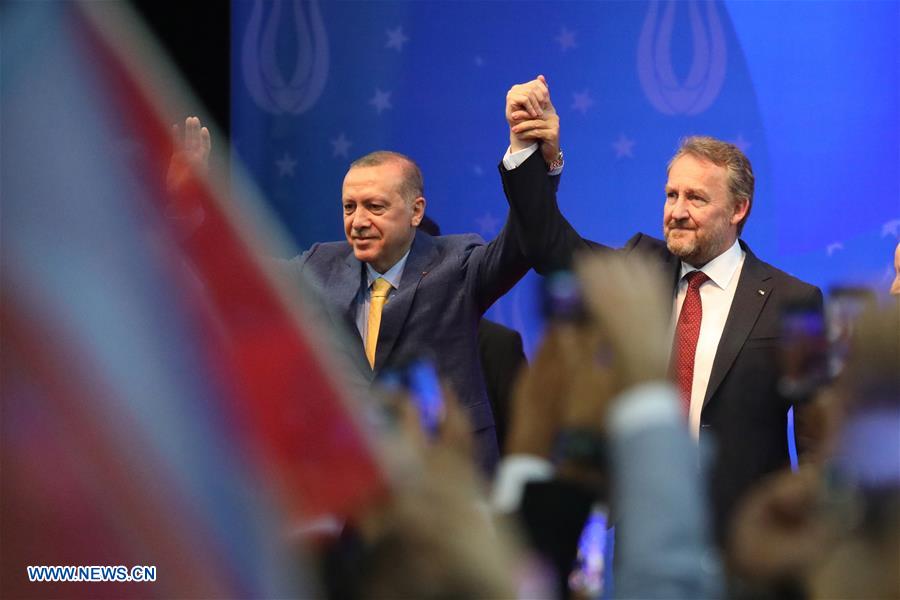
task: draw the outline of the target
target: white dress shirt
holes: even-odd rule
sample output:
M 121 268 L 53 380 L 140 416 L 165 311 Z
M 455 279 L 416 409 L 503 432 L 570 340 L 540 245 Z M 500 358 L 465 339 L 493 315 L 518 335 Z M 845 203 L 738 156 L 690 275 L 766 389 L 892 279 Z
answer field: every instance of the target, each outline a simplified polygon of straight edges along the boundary
M 699 269 L 711 279 L 702 285 L 699 290 L 702 306 L 702 317 L 694 364 L 689 419 L 689 427 L 694 439 L 699 439 L 700 417 L 704 398 L 708 387 L 711 371 L 717 350 L 732 303 L 746 254 L 737 241 L 728 249 Z M 673 335 L 688 288 L 684 275 L 698 269 L 682 261 L 679 282 L 674 301 L 672 328 Z

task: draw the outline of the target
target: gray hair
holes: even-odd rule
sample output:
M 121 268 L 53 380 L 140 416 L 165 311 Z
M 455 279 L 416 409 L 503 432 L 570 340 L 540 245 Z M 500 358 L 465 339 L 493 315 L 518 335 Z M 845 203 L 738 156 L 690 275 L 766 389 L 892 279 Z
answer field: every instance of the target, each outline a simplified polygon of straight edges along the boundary
M 398 191 L 408 204 L 412 204 L 415 199 L 424 195 L 424 182 L 420 168 L 411 158 L 398 152 L 379 150 L 362 156 L 351 163 L 350 169 L 358 167 L 373 167 L 398 161 L 403 167 L 403 180 Z

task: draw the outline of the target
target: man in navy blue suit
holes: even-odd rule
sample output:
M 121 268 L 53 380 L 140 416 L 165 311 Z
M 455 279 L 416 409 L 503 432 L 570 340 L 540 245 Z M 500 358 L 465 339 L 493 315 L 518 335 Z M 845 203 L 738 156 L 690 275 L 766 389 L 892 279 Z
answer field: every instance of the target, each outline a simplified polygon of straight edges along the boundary
M 480 462 L 489 470 L 497 460 L 498 452 L 492 413 L 486 394 L 477 351 L 477 326 L 483 312 L 531 268 L 512 232 L 515 227 L 508 222 L 496 239 L 487 244 L 474 234 L 433 237 L 417 231 L 425 210 L 421 172 L 412 160 L 398 153 L 379 151 L 353 162 L 344 180 L 342 195 L 345 241 L 315 244 L 292 261 L 294 268 L 316 287 L 334 324 L 358 332 L 345 346 L 350 380 L 364 387 L 372 383 L 381 373 L 418 358 L 433 360 L 439 373 L 459 397 L 472 423 Z M 377 332 L 368 327 L 374 284 L 379 279 L 387 280 L 389 288 Z M 370 358 L 366 354 L 366 346 L 372 347 L 371 335 L 378 337 Z
M 506 224 L 496 238 L 488 243 L 475 234 L 433 237 L 417 231 L 426 210 L 422 172 L 412 159 L 399 153 L 378 150 L 353 162 L 344 178 L 341 201 L 346 240 L 315 244 L 288 264 L 318 291 L 329 320 L 338 328 L 352 332 L 343 348 L 348 379 L 366 388 L 382 373 L 417 358 L 430 358 L 467 411 L 476 442 L 476 458 L 489 473 L 499 457 L 493 417 L 479 360 L 477 328 L 483 313 L 530 269 L 531 262 L 524 253 L 522 239 L 543 236 L 545 209 L 530 204 L 529 200 L 544 201 L 536 195 L 511 208 Z M 561 166 L 558 139 L 558 119 L 548 102 L 549 94 L 543 77 L 512 87 L 507 94 L 506 115 L 511 127 L 514 112 L 541 119 L 542 125 L 521 134 L 510 134 L 511 144 L 535 144 L 541 149 L 531 157 L 545 173 L 549 172 L 548 185 L 556 185 Z M 185 151 L 188 162 L 204 163 L 209 151 L 209 137 L 196 118 L 186 120 Z M 370 327 L 369 319 L 374 287 L 377 280 L 388 289 L 377 328 Z M 380 304 L 383 291 L 376 292 Z
M 417 231 L 426 207 L 421 171 L 411 159 L 398 153 L 379 151 L 354 161 L 343 181 L 342 202 L 346 241 L 317 244 L 292 261 L 296 269 L 317 286 L 334 322 L 360 333 L 345 349 L 353 368 L 350 376 L 361 385 L 369 385 L 382 372 L 415 358 L 428 357 L 465 406 L 474 431 L 478 461 L 489 473 L 499 456 L 492 412 L 479 359 L 477 330 L 482 314 L 529 270 L 531 263 L 523 251 L 523 239 L 543 236 L 545 208 L 531 205 L 529 200 L 544 201 L 538 194 L 510 207 L 508 220 L 496 238 L 487 244 L 475 234 L 432 237 Z M 545 81 L 541 78 L 512 87 L 507 94 L 506 115 L 511 127 L 513 113 L 525 113 L 543 123 L 520 135 L 510 132 L 511 146 L 535 144 L 541 149 L 532 158 L 547 175 L 547 185 L 556 186 L 561 166 L 558 138 L 558 119 L 553 111 Z M 390 284 L 371 360 L 365 355 L 370 331 L 368 320 L 373 285 L 380 277 Z

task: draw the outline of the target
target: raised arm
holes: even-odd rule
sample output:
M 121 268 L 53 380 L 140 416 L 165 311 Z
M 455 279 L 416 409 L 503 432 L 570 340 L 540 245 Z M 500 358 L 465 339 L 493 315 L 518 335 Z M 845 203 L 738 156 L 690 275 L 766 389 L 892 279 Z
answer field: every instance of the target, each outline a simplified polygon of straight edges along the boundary
M 539 75 L 535 80 L 511 87 L 506 99 L 506 115 L 510 130 L 510 149 L 500 168 L 504 189 L 510 208 L 510 223 L 525 256 L 536 271 L 542 274 L 569 267 L 575 253 L 590 246 L 560 213 L 556 198 L 557 181 L 551 175 L 561 164 L 559 140 L 560 120 L 551 101 L 546 79 Z M 539 147 L 523 161 L 529 147 L 536 143 Z
M 469 280 L 476 286 L 475 294 L 482 310 L 486 310 L 494 301 L 505 293 L 532 267 L 542 274 L 568 267 L 577 249 L 589 247 L 561 215 L 556 202 L 556 190 L 562 165 L 559 141 L 559 118 L 551 101 L 546 80 L 542 75 L 533 80 L 512 86 L 506 95 L 505 116 L 510 128 L 510 145 L 500 169 L 504 188 L 510 207 L 507 222 L 498 236 L 489 244 L 472 252 L 470 266 L 477 265 L 477 277 Z
M 178 124 L 172 125 L 172 133 L 175 147 L 170 163 L 167 176 L 167 186 L 170 191 L 178 191 L 188 180 L 193 175 L 207 175 L 209 168 L 209 158 L 211 147 L 211 140 L 208 128 L 202 125 L 200 119 L 194 115 L 185 119 L 183 134 Z

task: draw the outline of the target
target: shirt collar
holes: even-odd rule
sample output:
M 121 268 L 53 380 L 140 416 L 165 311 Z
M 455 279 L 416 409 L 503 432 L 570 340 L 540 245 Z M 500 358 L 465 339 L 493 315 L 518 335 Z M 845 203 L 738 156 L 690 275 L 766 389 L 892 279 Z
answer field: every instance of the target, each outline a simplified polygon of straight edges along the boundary
M 367 289 L 371 287 L 375 280 L 380 277 L 388 281 L 394 289 L 398 289 L 405 265 L 410 251 L 408 250 L 389 270 L 382 274 L 378 273 L 369 263 L 366 263 L 367 281 Z
M 728 286 L 742 260 L 745 253 L 736 239 L 734 244 L 727 250 L 704 265 L 700 270 L 706 274 L 719 288 L 724 289 Z M 683 279 L 685 275 L 698 269 L 682 261 L 679 282 Z

